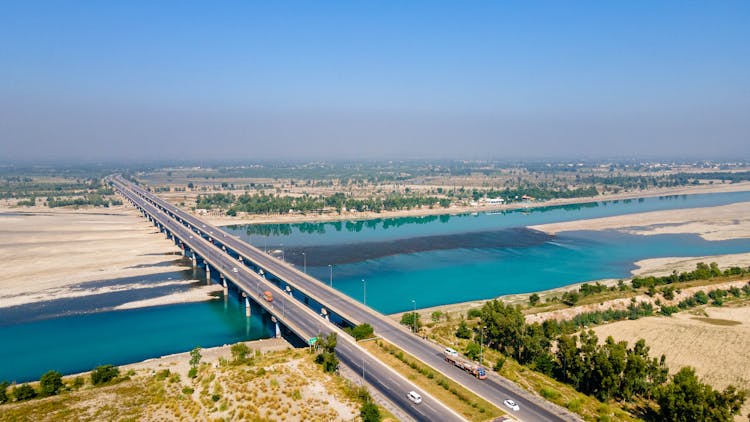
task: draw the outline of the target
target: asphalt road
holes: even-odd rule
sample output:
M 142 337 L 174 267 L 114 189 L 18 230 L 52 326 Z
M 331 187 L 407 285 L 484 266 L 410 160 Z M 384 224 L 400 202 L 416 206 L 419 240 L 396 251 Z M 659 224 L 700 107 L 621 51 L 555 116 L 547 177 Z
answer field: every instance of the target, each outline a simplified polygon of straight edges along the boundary
M 354 323 L 366 322 L 372 325 L 378 335 L 406 351 L 495 405 L 523 421 L 565 421 L 580 420 L 580 417 L 527 392 L 515 384 L 491 371 L 486 380 L 479 380 L 467 373 L 445 362 L 442 353 L 444 347 L 416 336 L 406 328 L 389 318 L 300 271 L 291 265 L 279 260 L 209 224 L 152 194 L 126 181 L 119 181 L 138 194 L 140 202 L 146 198 L 175 217 L 208 236 L 252 262 L 323 305 L 333 312 Z M 505 407 L 503 401 L 508 398 L 513 399 L 521 409 L 515 412 Z
M 336 351 L 340 361 L 359 374 L 364 373 L 366 381 L 415 420 L 424 421 L 460 421 L 464 419 L 437 400 L 422 391 L 412 383 L 371 355 L 346 334 L 295 299 L 283 293 L 277 286 L 254 273 L 249 268 L 237 265 L 236 260 L 146 201 L 121 187 L 121 192 L 167 229 L 187 246 L 196 251 L 215 269 L 220 271 L 246 294 L 253 296 L 258 303 L 302 339 L 310 338 L 322 333 L 327 334 L 335 331 L 338 336 Z M 424 397 L 421 404 L 413 404 L 407 397 L 407 393 L 412 390 L 418 391 Z M 270 290 L 274 292 L 274 300 L 270 303 L 260 297 L 261 291 Z M 238 272 L 233 272 L 232 267 L 238 267 Z

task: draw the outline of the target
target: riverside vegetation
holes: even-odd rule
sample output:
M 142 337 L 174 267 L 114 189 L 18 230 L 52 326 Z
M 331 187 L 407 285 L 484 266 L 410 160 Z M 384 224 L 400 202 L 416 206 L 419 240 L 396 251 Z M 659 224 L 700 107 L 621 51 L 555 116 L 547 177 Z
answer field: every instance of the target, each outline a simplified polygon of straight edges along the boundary
M 36 420 L 40 421 L 69 420 L 93 421 L 104 420 L 143 420 L 166 419 L 211 420 L 349 420 L 357 418 L 369 422 L 393 419 L 388 412 L 380 408 L 372 401 L 367 390 L 323 370 L 314 362 L 321 361 L 320 356 L 333 350 L 336 340 L 334 335 L 323 340 L 325 344 L 318 353 L 309 353 L 304 349 L 293 349 L 262 354 L 241 343 L 231 346 L 231 357 L 220 357 L 214 362 L 205 362 L 198 347 L 190 353 L 189 371 L 183 373 L 180 366 L 131 370 L 124 373 L 112 365 L 99 366 L 87 376 L 63 377 L 55 371 L 46 372 L 39 382 L 10 386 L 6 382 L 0 385 L 0 420 Z M 337 362 L 332 366 L 322 365 L 325 370 L 336 369 Z
M 616 342 L 610 337 L 601 343 L 593 331 L 579 328 L 611 320 L 635 319 L 658 312 L 665 315 L 700 305 L 722 306 L 726 301 L 750 301 L 750 283 L 741 288 L 714 289 L 707 292 L 700 291 L 671 307 L 632 302 L 626 310 L 613 310 L 580 314 L 568 321 L 546 320 L 542 323 L 526 323 L 523 309 L 518 305 L 507 305 L 497 300 L 489 301 L 480 309 L 471 309 L 457 321 L 439 311 L 434 311 L 429 326 L 431 336 L 444 343 L 460 347 L 470 359 L 485 361 L 502 374 L 581 415 L 588 420 L 630 420 L 631 416 L 618 408 L 626 409 L 639 418 L 657 421 L 703 420 L 730 421 L 739 412 L 747 393 L 731 385 L 720 392 L 699 380 L 693 368 L 683 367 L 670 377 L 663 357 L 651 357 L 645 340 L 640 340 L 631 345 L 624 341 Z M 730 278 L 750 274 L 750 268 L 732 268 L 721 271 L 715 264 L 699 263 L 695 271 L 660 278 L 634 279 L 632 284 L 643 290 L 664 283 L 683 283 L 701 279 Z M 600 284 L 583 284 L 576 293 L 582 297 L 592 297 L 609 292 L 610 288 Z M 418 314 L 405 313 L 400 321 L 407 326 L 423 326 Z M 615 289 L 635 293 L 637 289 L 621 283 Z M 532 295 L 529 302 L 532 307 L 538 303 L 538 298 Z M 571 388 L 583 394 L 579 396 L 568 390 Z M 670 290 L 660 292 L 670 297 Z

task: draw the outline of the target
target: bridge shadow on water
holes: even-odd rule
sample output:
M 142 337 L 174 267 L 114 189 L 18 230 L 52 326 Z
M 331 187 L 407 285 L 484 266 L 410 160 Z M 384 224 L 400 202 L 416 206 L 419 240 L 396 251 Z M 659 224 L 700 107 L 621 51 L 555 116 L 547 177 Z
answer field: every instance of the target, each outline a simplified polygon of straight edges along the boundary
M 550 240 L 554 237 L 542 232 L 525 228 L 512 228 L 500 230 L 483 231 L 455 234 L 416 237 L 389 241 L 378 241 L 346 244 L 294 247 L 285 248 L 286 261 L 299 266 L 303 266 L 305 258 L 301 253 L 305 252 L 308 266 L 325 266 L 329 264 L 348 264 L 390 256 L 439 250 L 498 248 L 509 247 L 520 248 L 540 245 Z

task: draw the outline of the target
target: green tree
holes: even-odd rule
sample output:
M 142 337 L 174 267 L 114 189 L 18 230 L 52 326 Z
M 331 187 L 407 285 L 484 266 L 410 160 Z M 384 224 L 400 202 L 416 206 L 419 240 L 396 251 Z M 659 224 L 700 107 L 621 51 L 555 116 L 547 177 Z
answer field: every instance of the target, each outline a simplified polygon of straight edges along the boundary
M 474 342 L 469 342 L 466 347 L 465 352 L 467 357 L 472 360 L 477 360 L 480 356 L 481 349 L 479 344 Z
M 36 390 L 28 384 L 23 384 L 18 386 L 13 389 L 13 395 L 17 401 L 23 401 L 35 398 L 37 394 Z
M 416 331 L 421 327 L 420 314 L 417 312 L 408 312 L 403 314 L 400 322 L 404 325 L 410 327 L 413 331 L 416 323 Z
M 337 344 L 337 334 L 333 332 L 325 336 L 322 334 L 317 335 L 318 340 L 318 344 L 321 349 L 321 351 L 316 358 L 316 362 L 322 366 L 325 372 L 333 372 L 337 370 L 339 362 L 335 353 L 335 349 Z
M 367 401 L 362 404 L 360 411 L 360 416 L 363 422 L 379 422 L 382 418 L 380 414 L 379 409 L 377 405 L 371 401 Z
M 464 320 L 461 320 L 455 334 L 457 338 L 467 339 L 471 338 L 471 331 Z
M 236 363 L 240 363 L 245 362 L 246 359 L 251 350 L 245 343 L 240 342 L 232 345 L 230 349 L 233 357 L 233 361 Z
M 0 404 L 4 403 L 8 401 L 7 390 L 9 384 L 7 381 L 4 381 L 0 382 Z
M 443 316 L 443 312 L 438 310 L 433 312 L 432 311 L 431 318 L 434 323 L 435 323 L 439 322 Z
M 693 368 L 684 367 L 672 377 L 672 382 L 660 388 L 656 395 L 659 406 L 658 416 L 660 420 L 672 422 L 685 421 L 733 421 L 733 415 L 738 414 L 745 399 L 745 392 L 738 391 L 731 385 L 722 392 L 717 391 L 708 385 L 700 382 L 697 377 Z
M 58 394 L 63 385 L 61 373 L 51 370 L 42 375 L 40 379 L 40 395 L 45 396 L 50 396 Z
M 366 323 L 362 323 L 354 327 L 350 330 L 352 336 L 357 340 L 361 340 L 373 337 L 374 332 L 373 328 L 370 324 Z
M 534 293 L 529 296 L 529 303 L 531 306 L 535 306 L 539 303 L 540 299 L 539 295 L 535 293 Z
M 112 365 L 103 365 L 94 369 L 91 374 L 91 380 L 93 385 L 97 385 L 106 383 L 117 377 L 119 374 L 119 368 Z
M 520 355 L 523 349 L 523 337 L 525 330 L 525 319 L 520 306 L 507 305 L 498 300 L 493 300 L 488 302 L 482 307 L 481 322 L 486 328 L 484 330 L 484 343 L 502 352 L 506 355 L 513 356 L 516 360 L 520 360 Z
M 197 367 L 200 363 L 202 357 L 201 354 L 201 348 L 199 345 L 190 351 L 190 355 L 191 357 L 189 363 L 192 369 L 193 368 L 197 368 Z

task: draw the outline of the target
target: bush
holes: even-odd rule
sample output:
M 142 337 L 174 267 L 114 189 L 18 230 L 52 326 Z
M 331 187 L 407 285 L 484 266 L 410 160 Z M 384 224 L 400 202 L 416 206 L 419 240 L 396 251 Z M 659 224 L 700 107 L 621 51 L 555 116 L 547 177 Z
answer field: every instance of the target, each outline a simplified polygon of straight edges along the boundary
M 542 388 L 540 392 L 541 396 L 549 400 L 554 400 L 560 397 L 560 393 L 558 391 L 550 389 Z
M 417 331 L 421 326 L 420 315 L 418 312 L 409 312 L 403 314 L 400 323 L 414 330 L 416 324 Z M 415 321 L 416 318 L 416 323 Z
M 234 362 L 241 363 L 245 361 L 247 356 L 251 351 L 249 347 L 244 343 L 237 343 L 232 345 L 230 349 L 233 357 Z
M 492 369 L 496 372 L 500 372 L 506 361 L 506 358 L 500 358 L 495 364 Z
M 465 321 L 461 321 L 457 330 L 455 334 L 457 338 L 467 339 L 471 338 L 471 331 L 467 326 L 466 322 Z
M 91 374 L 91 380 L 93 385 L 98 385 L 106 383 L 117 377 L 119 374 L 119 368 L 112 365 L 103 365 L 94 369 Z
M 40 394 L 43 396 L 49 396 L 58 394 L 63 385 L 62 376 L 58 371 L 51 370 L 46 373 L 40 378 Z
M 9 387 L 9 383 L 6 381 L 2 381 L 4 382 L 0 382 L 0 404 L 4 403 L 8 401 L 7 390 L 8 385 Z
M 362 406 L 360 410 L 360 416 L 363 422 L 377 422 L 381 421 L 382 417 L 381 416 L 377 405 L 370 401 L 366 401 Z
M 529 304 L 532 306 L 534 306 L 538 304 L 540 300 L 540 298 L 538 294 L 534 293 L 529 296 Z
M 197 372 L 198 372 L 196 367 L 191 367 L 188 373 L 188 377 L 191 378 L 196 378 L 197 376 Z
M 481 316 L 481 308 L 474 308 L 467 311 L 467 318 L 470 319 L 477 318 Z
M 578 293 L 574 291 L 568 291 L 563 294 L 562 298 L 562 302 L 567 305 L 569 306 L 573 306 L 578 302 L 579 298 L 580 297 Z
M 17 401 L 22 401 L 32 399 L 37 396 L 37 392 L 34 388 L 27 384 L 23 384 L 14 388 L 13 393 L 14 396 Z
M 373 337 L 374 333 L 373 327 L 369 323 L 364 323 L 353 327 L 350 331 L 350 333 L 357 341 Z

